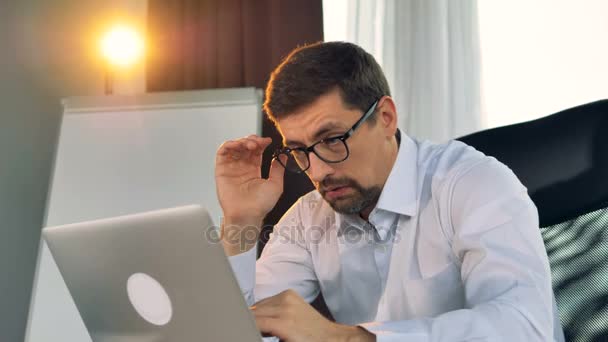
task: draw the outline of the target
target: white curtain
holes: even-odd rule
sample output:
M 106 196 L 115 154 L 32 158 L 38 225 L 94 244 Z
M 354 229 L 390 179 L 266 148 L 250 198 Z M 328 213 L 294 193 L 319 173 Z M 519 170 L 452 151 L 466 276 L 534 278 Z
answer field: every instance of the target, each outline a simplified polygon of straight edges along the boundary
M 346 40 L 358 44 L 373 54 L 383 67 L 389 81 L 397 106 L 401 129 L 411 136 L 441 142 L 481 129 L 480 108 L 480 62 L 477 5 L 477 0 L 456 1 L 444 0 L 352 0 L 344 2 L 347 17 Z

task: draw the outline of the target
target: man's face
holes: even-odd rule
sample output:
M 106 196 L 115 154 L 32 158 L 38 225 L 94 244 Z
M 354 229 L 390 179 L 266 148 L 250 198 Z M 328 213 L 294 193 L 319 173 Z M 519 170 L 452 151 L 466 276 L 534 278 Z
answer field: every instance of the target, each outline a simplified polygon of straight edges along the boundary
M 350 138 L 346 140 L 350 154 L 346 160 L 338 163 L 327 163 L 320 159 L 313 153 L 309 153 L 310 167 L 306 173 L 325 200 L 338 212 L 346 214 L 355 214 L 373 208 L 378 200 L 396 154 L 396 144 L 391 144 L 394 140 L 391 135 L 391 127 L 387 127 L 386 122 L 377 112 L 374 124 L 368 121 L 358 128 Z M 277 120 L 286 147 L 306 147 L 322 139 L 341 135 L 347 132 L 363 114 L 360 110 L 347 108 L 344 104 L 337 89 L 319 97 L 310 105 L 287 117 Z

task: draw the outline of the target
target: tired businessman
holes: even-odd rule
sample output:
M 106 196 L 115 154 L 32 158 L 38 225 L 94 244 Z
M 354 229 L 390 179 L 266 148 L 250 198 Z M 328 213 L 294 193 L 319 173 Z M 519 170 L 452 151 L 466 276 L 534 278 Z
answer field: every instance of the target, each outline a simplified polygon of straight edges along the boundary
M 397 110 L 383 72 L 372 56 L 351 43 L 333 42 L 310 45 L 294 50 L 272 74 L 266 92 L 265 110 L 283 136 L 283 147 L 276 151 L 267 180 L 260 177 L 262 153 L 271 141 L 254 135 L 226 142 L 218 149 L 216 160 L 216 180 L 218 196 L 223 212 L 223 245 L 260 330 L 290 341 L 549 341 L 561 339 L 561 328 L 556 323 L 548 260 L 539 231 L 537 212 L 524 187 L 506 166 L 460 142 L 454 141 L 440 145 L 416 141 L 397 129 Z M 275 205 L 284 189 L 283 172 L 305 172 L 317 189 L 301 197 L 277 223 L 259 261 L 255 260 L 255 245 L 265 216 Z M 308 305 L 321 292 L 336 322 L 327 320 Z

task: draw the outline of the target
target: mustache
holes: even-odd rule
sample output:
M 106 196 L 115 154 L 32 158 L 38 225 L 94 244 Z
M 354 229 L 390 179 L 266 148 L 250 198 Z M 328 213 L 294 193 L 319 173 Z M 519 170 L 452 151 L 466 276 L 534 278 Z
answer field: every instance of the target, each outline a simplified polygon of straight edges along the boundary
M 322 194 L 324 194 L 331 189 L 335 189 L 335 188 L 348 186 L 356 188 L 360 188 L 359 184 L 356 181 L 349 178 L 327 178 L 320 182 L 319 191 Z

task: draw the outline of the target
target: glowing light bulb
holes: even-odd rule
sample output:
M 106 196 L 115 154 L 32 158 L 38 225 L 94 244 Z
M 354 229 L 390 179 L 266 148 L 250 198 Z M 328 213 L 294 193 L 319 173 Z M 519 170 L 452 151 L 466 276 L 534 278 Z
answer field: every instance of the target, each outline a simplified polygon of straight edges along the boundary
M 132 65 L 143 55 L 144 47 L 144 43 L 142 37 L 134 29 L 124 26 L 116 26 L 106 33 L 102 40 L 101 45 L 103 55 L 112 64 L 122 67 L 126 67 Z

